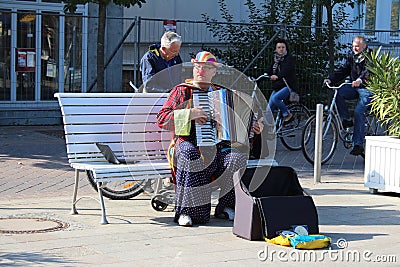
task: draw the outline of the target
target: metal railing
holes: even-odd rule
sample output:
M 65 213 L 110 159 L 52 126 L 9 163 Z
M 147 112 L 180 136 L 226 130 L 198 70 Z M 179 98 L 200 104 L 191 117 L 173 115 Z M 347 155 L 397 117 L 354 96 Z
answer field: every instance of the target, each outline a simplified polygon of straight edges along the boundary
M 164 19 L 136 18 L 124 19 L 125 30 L 131 25 L 133 20 L 137 22 L 134 28 L 128 35 L 123 46 L 124 51 L 123 60 L 124 67 L 123 82 L 123 90 L 130 91 L 129 81 L 132 80 L 136 87 L 140 87 L 141 81 L 139 66 L 140 59 L 147 49 L 150 44 L 159 43 L 160 38 L 164 31 L 163 23 Z M 291 47 L 292 51 L 298 59 L 297 68 L 297 74 L 299 82 L 299 89 L 304 101 L 307 106 L 313 107 L 323 99 L 327 99 L 326 92 L 321 90 L 323 77 L 327 76 L 329 71 L 327 67 L 321 67 L 320 62 L 313 62 L 310 64 L 307 60 L 308 54 L 304 56 L 300 51 L 307 51 L 312 50 L 325 49 L 326 43 L 311 43 L 307 40 L 296 42 L 296 47 Z M 188 62 L 199 50 L 216 48 L 221 49 L 231 49 L 235 47 L 235 43 L 218 40 L 209 29 L 206 22 L 202 21 L 198 21 L 176 20 L 176 32 L 182 36 L 183 42 L 181 49 L 180 54 L 184 62 Z M 367 39 L 370 48 L 376 48 L 382 46 L 384 51 L 391 51 L 396 55 L 400 55 L 400 41 L 398 36 L 398 32 L 390 31 L 379 31 L 346 29 L 342 29 L 342 35 L 336 40 L 344 46 L 343 55 L 351 50 L 351 46 L 352 40 L 355 35 L 364 35 Z M 251 68 L 240 67 L 238 71 L 246 71 L 245 74 L 254 76 L 258 73 L 265 72 L 271 63 L 274 49 L 273 44 L 268 37 L 264 37 L 263 42 L 254 43 L 250 43 L 248 49 L 253 58 L 246 58 L 246 62 L 253 64 Z M 270 28 L 270 32 L 275 32 L 279 31 L 279 36 L 283 36 L 293 40 L 293 37 L 289 35 L 298 26 L 282 25 L 257 25 L 245 23 L 232 23 L 232 26 L 244 29 L 247 27 L 257 27 Z M 262 89 L 267 97 L 271 93 L 269 89 L 269 83 L 261 84 Z M 304 27 L 312 33 L 316 31 L 316 28 Z M 225 22 L 212 22 L 219 23 L 221 27 L 227 26 Z M 254 65 L 257 56 L 258 58 L 257 65 Z M 320 59 L 327 61 L 327 53 L 325 58 Z M 339 64 L 341 60 L 339 58 L 336 63 Z M 268 48 L 264 46 L 269 42 Z

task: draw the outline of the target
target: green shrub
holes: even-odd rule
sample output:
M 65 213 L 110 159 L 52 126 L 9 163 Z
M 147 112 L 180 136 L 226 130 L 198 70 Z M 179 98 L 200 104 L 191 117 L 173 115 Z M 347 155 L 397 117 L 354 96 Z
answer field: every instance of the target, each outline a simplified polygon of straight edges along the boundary
M 368 69 L 370 72 L 370 76 L 367 85 L 367 89 L 373 93 L 371 104 L 371 110 L 382 123 L 387 126 L 389 135 L 400 137 L 400 61 L 398 57 L 394 57 L 391 52 L 381 52 L 381 47 L 378 49 L 373 51 L 370 56 Z

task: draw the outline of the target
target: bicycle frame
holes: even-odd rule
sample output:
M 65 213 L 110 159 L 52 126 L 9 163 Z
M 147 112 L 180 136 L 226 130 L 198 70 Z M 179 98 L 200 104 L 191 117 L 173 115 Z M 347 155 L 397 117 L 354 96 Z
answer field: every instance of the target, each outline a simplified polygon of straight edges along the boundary
M 296 132 L 300 132 L 301 133 L 306 121 L 310 116 L 310 112 L 307 107 L 300 103 L 292 103 L 288 105 L 288 109 L 294 114 L 294 118 L 293 122 L 290 126 L 286 127 L 283 124 L 283 119 L 281 113 L 279 109 L 275 116 L 275 120 L 273 123 L 274 116 L 269 114 L 269 112 L 265 113 L 264 115 L 267 126 L 268 125 L 272 128 L 276 137 L 281 139 L 283 145 L 290 150 L 301 150 L 300 140 L 297 139 L 297 137 L 302 135 Z M 248 77 L 248 80 L 254 82 L 253 96 L 258 88 L 257 83 L 260 79 L 265 78 L 271 78 L 266 72 L 257 78 Z
M 275 118 L 275 126 L 277 137 L 281 137 L 296 130 L 303 128 L 298 126 L 294 127 L 291 127 L 287 128 L 283 127 L 282 120 L 281 112 L 278 110 L 277 114 Z
M 336 103 L 336 100 L 339 87 L 340 89 L 343 85 L 347 85 L 351 83 L 343 83 L 337 87 L 331 86 L 327 83 L 326 84 L 327 87 L 334 90 L 334 93 L 327 116 L 327 126 L 329 127 L 325 127 L 324 126 L 325 130 L 322 137 L 326 136 L 328 130 L 332 119 L 335 119 L 336 124 L 338 127 L 338 133 L 339 137 L 342 141 L 346 141 L 345 140 L 343 133 L 345 132 L 346 134 L 351 132 L 345 129 L 344 128 L 341 122 L 339 114 Z
M 321 164 L 328 162 L 334 154 L 339 140 L 343 141 L 343 144 L 346 149 L 352 148 L 352 139 L 353 131 L 349 128 L 343 127 L 336 103 L 338 92 L 338 88 L 350 83 L 343 83 L 337 87 L 326 84 L 327 87 L 334 90 L 334 93 L 329 107 L 330 108 L 324 111 L 323 126 L 322 124 L 323 129 L 322 148 L 322 153 Z M 307 122 L 302 134 L 302 150 L 306 160 L 313 164 L 314 163 L 316 131 L 316 116 L 312 116 Z M 366 116 L 365 125 L 367 127 L 366 132 L 369 133 L 371 129 L 372 131 L 371 135 L 376 135 L 380 125 L 374 125 L 374 118 L 370 115 Z
M 279 109 L 278 111 L 275 118 L 275 127 L 278 137 L 280 137 L 279 133 L 281 135 L 286 133 L 291 132 L 294 130 L 299 129 L 299 127 L 286 129 L 282 129 L 281 117 L 281 113 Z M 260 80 L 264 78 L 270 78 L 270 76 L 266 73 L 263 74 L 256 78 L 250 77 L 248 77 L 248 80 L 253 82 L 255 83 L 253 88 L 252 95 L 256 97 L 257 83 Z M 286 81 L 285 82 L 287 85 Z
M 339 138 L 343 141 L 348 141 L 343 134 L 344 133 L 349 134 L 347 133 L 352 133 L 352 132 L 344 128 L 341 122 L 339 114 L 336 103 L 336 99 L 338 91 L 337 90 L 344 85 L 348 85 L 352 83 L 342 83 L 340 86 L 336 87 L 330 86 L 327 84 L 328 87 L 335 90 L 331 105 L 330 106 L 328 113 L 328 117 L 327 122 L 330 124 L 332 117 L 334 117 L 337 125 L 338 126 L 338 130 Z M 366 130 L 365 132 L 370 135 L 377 135 L 378 133 L 378 126 L 375 126 L 375 129 L 373 124 L 376 123 L 376 118 L 372 115 L 370 113 L 366 115 L 365 125 L 366 123 Z

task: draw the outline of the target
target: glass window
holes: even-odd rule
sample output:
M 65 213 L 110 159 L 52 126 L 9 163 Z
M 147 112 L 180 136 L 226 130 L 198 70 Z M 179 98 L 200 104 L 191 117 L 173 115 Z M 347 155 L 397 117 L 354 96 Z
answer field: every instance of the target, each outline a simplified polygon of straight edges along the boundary
M 17 86 L 16 90 L 17 100 L 35 100 L 35 82 L 36 62 L 35 48 L 36 38 L 35 34 L 36 16 L 34 11 L 20 11 L 17 15 L 17 48 L 16 55 Z
M 59 48 L 59 17 L 57 13 L 51 13 L 43 12 L 41 18 L 42 16 L 41 31 L 41 80 L 40 78 L 41 86 L 41 100 L 54 100 L 54 93 L 58 92 L 58 77 L 59 69 L 58 71 Z
M 365 25 L 365 29 L 370 30 L 375 30 L 376 22 L 376 0 L 367 0 L 366 3 L 366 8 Z
M 0 100 L 10 100 L 11 91 L 10 86 L 11 86 L 10 79 L 11 55 L 11 15 L 10 11 L 0 10 Z
M 73 15 L 75 16 L 66 16 L 65 21 L 65 38 L 64 71 L 64 75 L 65 83 L 64 92 L 81 92 L 82 90 L 81 83 L 82 85 L 82 21 L 82 17 Z
M 391 15 L 391 19 L 390 30 L 395 31 L 399 30 L 399 9 L 400 1 L 398 0 L 392 0 Z M 391 32 L 391 36 L 399 36 L 399 33 L 397 32 Z

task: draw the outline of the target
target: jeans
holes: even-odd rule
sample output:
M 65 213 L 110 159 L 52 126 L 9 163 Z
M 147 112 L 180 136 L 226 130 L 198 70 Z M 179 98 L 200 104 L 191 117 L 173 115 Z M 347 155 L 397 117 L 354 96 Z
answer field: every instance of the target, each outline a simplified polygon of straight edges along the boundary
M 340 116 L 342 120 L 345 119 L 350 120 L 350 114 L 345 102 L 345 100 L 351 100 L 358 99 L 356 107 L 354 111 L 354 123 L 353 144 L 363 146 L 364 142 L 365 134 L 365 125 L 366 113 L 368 112 L 369 106 L 368 106 L 371 100 L 372 93 L 368 90 L 364 88 L 357 88 L 350 85 L 345 85 L 338 89 L 338 95 L 337 93 L 336 103 L 338 110 Z
M 277 108 L 280 110 L 283 117 L 287 117 L 290 112 L 284 102 L 284 100 L 288 98 L 290 96 L 290 92 L 289 88 L 285 87 L 277 91 L 273 91 L 269 100 L 269 106 L 272 112 L 273 111 Z

